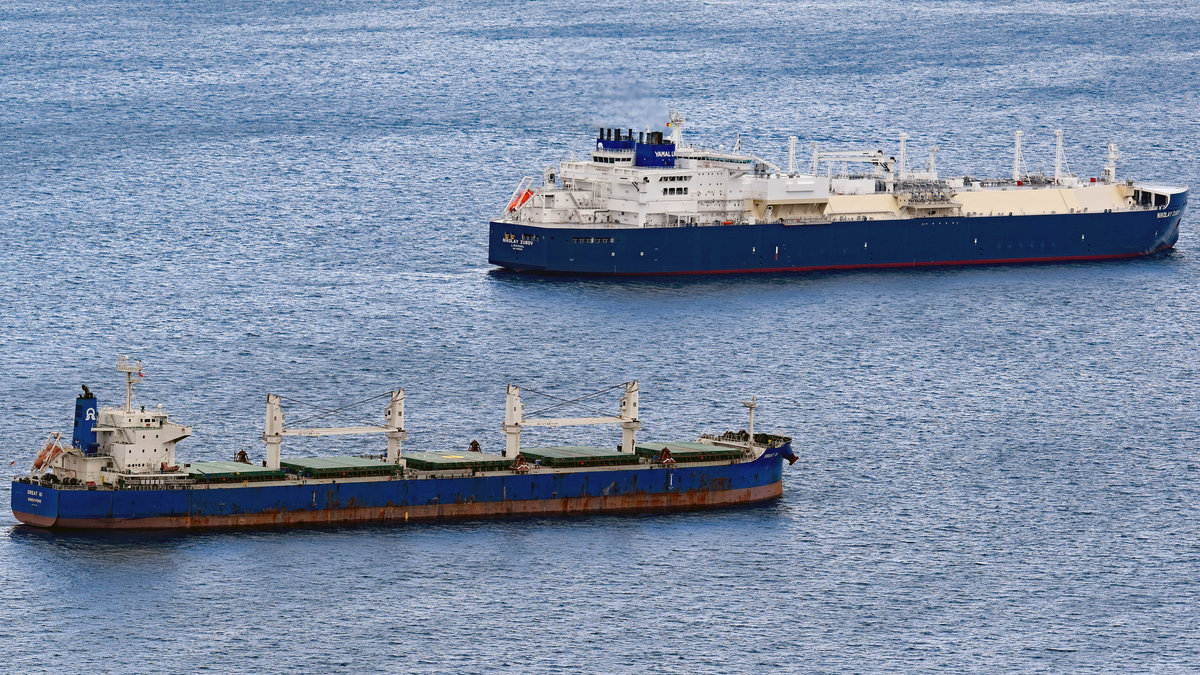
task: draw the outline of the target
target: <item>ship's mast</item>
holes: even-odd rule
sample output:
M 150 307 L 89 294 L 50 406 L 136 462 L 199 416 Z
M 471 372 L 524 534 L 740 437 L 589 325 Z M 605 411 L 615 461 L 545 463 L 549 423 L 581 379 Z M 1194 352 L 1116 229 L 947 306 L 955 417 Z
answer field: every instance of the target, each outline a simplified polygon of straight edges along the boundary
M 749 414 L 748 431 L 750 444 L 754 445 L 754 414 L 757 406 L 756 395 L 749 400 L 742 402 L 742 405 L 749 409 Z
M 677 149 L 683 147 L 683 131 L 685 123 L 685 118 L 679 113 L 675 111 L 671 111 L 669 115 L 669 122 L 672 132 L 669 138 L 675 145 Z
M 128 357 L 124 355 L 119 355 L 118 360 L 117 370 L 126 374 L 126 394 L 124 411 L 128 412 L 132 412 L 132 402 L 134 386 L 133 374 L 136 373 L 142 378 L 142 365 L 140 361 L 129 361 Z
M 1104 172 L 1104 181 L 1108 183 L 1115 182 L 1116 160 L 1120 157 L 1116 144 L 1110 142 L 1107 148 L 1108 152 L 1107 161 Z
M 788 140 L 789 140 L 788 169 L 789 177 L 794 177 L 796 172 L 796 153 L 795 155 L 796 144 L 798 140 L 797 136 L 791 135 Z
M 897 181 L 903 180 L 903 178 L 906 166 L 906 142 L 909 137 L 907 133 L 902 132 L 899 137 L 900 141 L 900 145 L 897 172 Z

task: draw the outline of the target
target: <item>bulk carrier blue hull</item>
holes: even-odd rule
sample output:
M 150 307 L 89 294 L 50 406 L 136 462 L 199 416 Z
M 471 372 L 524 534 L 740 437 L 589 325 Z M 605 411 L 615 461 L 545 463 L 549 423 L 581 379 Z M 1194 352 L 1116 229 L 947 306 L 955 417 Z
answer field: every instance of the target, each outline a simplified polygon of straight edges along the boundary
M 791 454 L 790 443 L 769 449 L 752 461 L 724 464 L 686 465 L 563 471 L 534 469 L 532 473 L 494 472 L 474 476 L 389 479 L 334 479 L 185 487 L 172 489 L 123 489 L 50 486 L 24 479 L 12 481 L 12 512 L 22 522 L 40 527 L 92 529 L 184 529 L 463 519 L 612 512 L 648 512 L 700 509 L 755 503 L 781 497 L 782 460 Z
M 1187 202 L 1187 192 L 1171 195 L 1170 204 L 1157 209 L 1126 212 L 867 220 L 792 225 L 775 223 L 639 228 L 541 226 L 499 221 L 490 223 L 489 263 L 516 271 L 576 275 L 671 275 L 831 270 L 844 269 L 1099 260 L 1143 256 L 1170 249 L 1178 239 L 1180 221 Z
M 615 416 L 526 418 L 520 388 L 509 384 L 506 397 L 504 454 L 486 454 L 475 440 L 462 452 L 404 452 L 404 390 L 394 390 L 333 412 L 387 398 L 383 426 L 286 427 L 280 395 L 268 394 L 264 435 L 266 458 L 255 464 L 244 449 L 231 461 L 176 463 L 175 444 L 191 434 L 191 427 L 178 424 L 162 409 L 133 405 L 134 374 L 141 379 L 141 364 L 121 357 L 117 368 L 127 379 L 124 406 L 103 408 L 87 386 L 77 398 L 70 445 L 62 432 L 51 432 L 27 475 L 15 477 L 11 485 L 11 510 L 19 521 L 37 527 L 71 529 L 187 529 L 488 518 L 541 515 L 686 510 L 749 504 L 780 498 L 782 461 L 796 462 L 788 437 L 754 433 L 755 398 L 742 404 L 750 410 L 748 431 L 702 436 L 694 442 L 635 442 L 640 423 L 638 382 L 627 382 L 572 400 L 542 394 L 556 402 L 542 411 L 563 409 L 621 387 L 624 391 Z M 280 451 L 283 437 L 382 433 L 387 439 L 386 455 L 284 458 Z M 621 426 L 621 442 L 616 449 L 580 446 L 521 447 L 522 429 L 614 423 Z

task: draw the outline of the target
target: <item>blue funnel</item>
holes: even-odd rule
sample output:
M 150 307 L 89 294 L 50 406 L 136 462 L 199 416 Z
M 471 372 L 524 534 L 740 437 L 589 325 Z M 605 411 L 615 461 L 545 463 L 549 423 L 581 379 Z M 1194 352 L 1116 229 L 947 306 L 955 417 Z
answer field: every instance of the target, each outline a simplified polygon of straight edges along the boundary
M 83 389 L 84 393 L 79 395 L 76 402 L 72 446 L 82 450 L 85 455 L 96 455 L 98 451 L 97 436 L 94 428 L 97 423 L 97 415 L 98 409 L 97 400 L 84 384 Z

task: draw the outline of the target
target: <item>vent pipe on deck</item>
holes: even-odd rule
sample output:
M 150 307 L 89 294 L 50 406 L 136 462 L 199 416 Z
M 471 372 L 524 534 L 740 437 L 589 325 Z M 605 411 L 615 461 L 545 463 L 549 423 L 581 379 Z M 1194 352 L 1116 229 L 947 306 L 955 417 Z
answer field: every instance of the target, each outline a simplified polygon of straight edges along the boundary
M 1056 145 L 1056 150 L 1054 168 L 1054 180 L 1055 184 L 1061 184 L 1062 180 L 1062 167 L 1064 159 L 1063 144 L 1063 129 L 1055 129 Z
M 1018 182 L 1021 178 L 1021 166 L 1022 162 L 1021 149 L 1021 145 L 1024 131 L 1019 130 L 1015 132 L 1015 139 L 1013 163 L 1012 179 Z

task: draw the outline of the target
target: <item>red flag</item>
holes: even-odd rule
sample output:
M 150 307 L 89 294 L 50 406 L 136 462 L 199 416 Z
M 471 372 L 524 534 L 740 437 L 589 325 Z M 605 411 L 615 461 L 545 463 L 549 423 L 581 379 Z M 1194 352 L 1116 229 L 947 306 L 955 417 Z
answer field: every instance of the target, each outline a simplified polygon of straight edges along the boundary
M 139 372 L 139 377 L 140 377 L 144 378 L 144 374 L 140 371 Z

